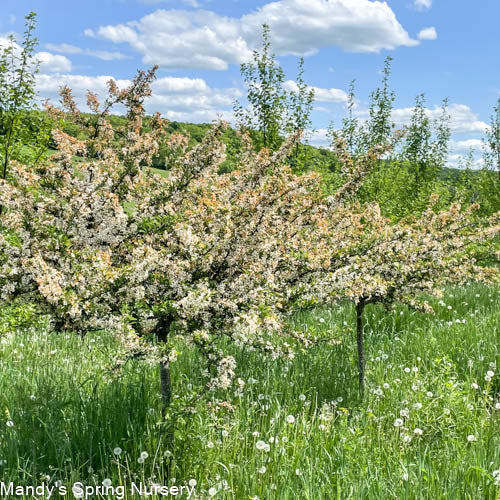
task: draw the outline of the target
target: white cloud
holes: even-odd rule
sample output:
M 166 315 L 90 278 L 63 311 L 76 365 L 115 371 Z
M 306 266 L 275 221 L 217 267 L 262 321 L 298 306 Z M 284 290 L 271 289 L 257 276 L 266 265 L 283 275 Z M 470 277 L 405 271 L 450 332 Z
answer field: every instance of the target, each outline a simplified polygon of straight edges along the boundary
M 37 91 L 40 92 L 41 97 L 58 100 L 60 88 L 65 85 L 71 88 L 79 104 L 84 103 L 86 92 L 90 90 L 100 95 L 105 95 L 107 92 L 107 82 L 113 77 L 109 76 L 105 76 L 65 75 L 60 75 L 38 74 L 36 81 Z M 117 80 L 117 84 L 121 87 L 129 85 L 131 81 L 125 80 Z
M 195 122 L 208 122 L 221 117 L 232 122 L 233 117 L 232 106 L 234 99 L 241 97 L 240 89 L 230 88 L 220 89 L 212 88 L 202 79 L 197 78 L 193 79 L 181 77 L 164 77 L 156 80 L 152 85 L 152 96 L 147 99 L 145 104 L 147 111 L 151 113 L 158 111 L 171 120 Z M 86 90 L 91 90 L 103 98 L 107 95 L 107 82 L 113 77 L 109 76 L 57 75 L 40 74 L 37 78 L 37 88 L 42 98 L 48 98 L 54 101 L 58 100 L 58 94 L 61 86 L 66 85 L 71 88 L 78 104 L 82 110 L 86 110 Z M 117 85 L 121 88 L 131 85 L 129 80 L 116 80 Z
M 204 80 L 200 78 L 176 77 L 164 77 L 155 81 L 152 86 L 157 93 L 167 94 L 171 93 L 180 94 L 202 95 L 210 92 L 210 88 Z
M 194 8 L 199 8 L 202 4 L 196 0 L 181 0 L 184 4 Z M 173 3 L 174 3 L 174 0 L 142 0 L 143 3 L 148 4 Z
M 450 115 L 450 129 L 453 134 L 458 134 L 483 133 L 488 129 L 488 125 L 479 119 L 479 115 L 471 110 L 469 106 L 462 104 L 456 104 L 454 103 L 449 105 L 448 111 Z M 397 128 L 409 123 L 413 112 L 413 107 L 407 107 L 405 108 L 397 108 L 393 110 L 392 116 Z M 441 114 L 441 108 L 437 106 L 432 109 L 426 108 L 426 114 L 432 119 L 437 119 Z
M 204 11 L 191 12 L 180 10 L 160 10 L 142 18 L 140 22 L 127 25 L 106 26 L 99 28 L 98 35 L 116 43 L 128 43 L 138 52 L 143 54 L 143 62 L 148 65 L 159 64 L 164 67 L 187 68 L 205 68 L 221 70 L 227 69 L 229 63 L 238 64 L 252 56 L 246 42 L 239 33 L 238 21 L 222 17 L 212 12 Z
M 315 101 L 322 102 L 347 102 L 348 98 L 347 94 L 343 90 L 334 88 L 322 88 L 313 86 L 309 88 L 313 88 L 315 95 Z M 298 89 L 296 82 L 292 80 L 287 80 L 284 85 L 284 88 L 290 91 L 296 92 Z
M 6 48 L 7 47 L 11 45 L 11 42 L 7 36 L 7 35 L 4 36 L 0 35 L 0 49 Z M 14 50 L 18 51 L 20 48 L 18 44 L 14 42 Z
M 120 60 L 125 59 L 128 57 L 120 52 L 108 51 L 103 51 L 97 50 L 85 49 L 72 45 L 66 43 L 58 44 L 47 43 L 45 46 L 48 49 L 57 52 L 65 54 L 77 54 L 86 55 L 98 58 L 102 60 L 110 61 L 111 60 Z
M 478 139 L 473 138 L 459 141 L 453 140 L 450 141 L 450 147 L 452 151 L 456 152 L 467 153 L 472 149 L 478 152 L 482 151 L 485 146 L 484 140 Z
M 48 52 L 43 51 L 35 53 L 35 58 L 39 64 L 39 68 L 41 72 L 50 73 L 69 72 L 73 68 L 70 60 L 64 56 L 60 55 L 56 55 Z M 22 49 L 19 44 L 10 40 L 4 36 L 0 36 L 0 49 L 13 45 L 13 53 L 18 57 L 21 53 Z
M 84 50 L 79 47 L 65 43 L 57 44 L 47 43 L 46 45 L 45 43 L 45 48 L 57 52 L 69 54 L 81 54 Z
M 69 59 L 62 55 L 58 55 L 52 54 L 48 52 L 39 52 L 35 55 L 39 62 L 39 68 L 41 72 L 56 73 L 62 73 L 71 71 L 72 67 L 71 62 Z
M 419 10 L 421 10 L 430 9 L 432 5 L 432 0 L 414 0 L 414 6 Z
M 270 24 L 273 49 L 278 55 L 310 55 L 325 47 L 337 46 L 347 51 L 358 52 L 378 52 L 383 49 L 394 49 L 399 46 L 414 46 L 420 42 L 410 38 L 386 2 L 362 0 L 279 0 L 264 5 L 256 10 L 239 18 L 224 17 L 212 11 L 158 10 L 140 19 L 126 24 L 102 26 L 96 31 L 87 28 L 84 33 L 88 36 L 100 36 L 115 43 L 126 43 L 143 55 L 144 64 L 157 63 L 164 67 L 177 68 L 203 68 L 223 70 L 230 64 L 238 64 L 250 58 L 253 50 L 260 45 L 262 23 Z
M 266 4 L 255 12 L 241 17 L 242 29 L 247 38 L 256 42 L 260 40 L 260 27 L 264 22 L 270 25 L 274 48 L 278 53 L 285 54 L 305 55 L 315 53 L 318 49 L 329 46 L 338 46 L 347 51 L 356 52 L 378 52 L 383 49 L 393 49 L 399 46 L 409 46 L 418 45 L 417 41 L 411 39 L 396 18 L 395 14 L 386 2 L 362 0 L 282 0 Z
M 435 27 L 429 27 L 422 29 L 418 34 L 418 38 L 421 40 L 433 40 L 437 39 L 437 33 Z

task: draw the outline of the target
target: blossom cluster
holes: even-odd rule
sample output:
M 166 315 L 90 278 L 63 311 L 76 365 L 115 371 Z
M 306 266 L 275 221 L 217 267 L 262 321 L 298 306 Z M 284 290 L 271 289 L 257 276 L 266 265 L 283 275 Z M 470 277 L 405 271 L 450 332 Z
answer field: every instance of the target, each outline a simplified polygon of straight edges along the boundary
M 65 111 L 49 109 L 79 123 L 87 131 L 85 140 L 77 140 L 56 129 L 52 134 L 59 147 L 51 159 L 34 166 L 11 163 L 9 179 L 0 181 L 0 204 L 6 208 L 0 223 L 0 298 L 35 302 L 54 317 L 58 327 L 81 330 L 109 328 L 118 333 L 125 351 L 167 364 L 176 356 L 169 341 L 179 334 L 203 353 L 213 370 L 209 387 L 228 387 L 235 374 L 234 359 L 225 355 L 218 342 L 223 337 L 246 349 L 263 351 L 274 357 L 293 357 L 294 344 L 309 345 L 313 340 L 307 332 L 291 330 L 285 321 L 289 312 L 306 304 L 330 302 L 345 298 L 367 302 L 400 300 L 414 305 L 417 292 L 435 292 L 447 282 L 463 282 L 471 278 L 496 279 L 498 271 L 479 265 L 477 256 L 499 231 L 499 215 L 481 221 L 471 208 L 463 211 L 457 203 L 445 211 L 436 212 L 433 199 L 421 218 L 411 218 L 395 224 L 381 216 L 377 204 L 361 205 L 355 195 L 367 173 L 385 152 L 385 148 L 374 149 L 354 161 L 339 142 L 346 182 L 331 197 L 324 197 L 319 176 L 313 173 L 296 176 L 285 162 L 300 135 L 291 136 L 277 152 L 255 151 L 248 136 L 242 136 L 242 151 L 235 169 L 222 174 L 220 167 L 225 160 L 224 123 L 215 124 L 201 143 L 187 152 L 188 140 L 177 135 L 169 137 L 168 176 L 156 176 L 149 167 L 165 134 L 165 121 L 157 114 L 146 122 L 143 102 L 149 95 L 154 71 L 140 72 L 129 87 L 120 91 L 112 80 L 108 83 L 109 95 L 102 106 L 94 93 L 87 94 L 91 115 L 80 114 L 68 88 L 61 90 Z M 107 119 L 113 105 L 126 107 L 127 125 L 114 129 Z M 163 343 L 153 344 L 146 341 L 151 336 Z

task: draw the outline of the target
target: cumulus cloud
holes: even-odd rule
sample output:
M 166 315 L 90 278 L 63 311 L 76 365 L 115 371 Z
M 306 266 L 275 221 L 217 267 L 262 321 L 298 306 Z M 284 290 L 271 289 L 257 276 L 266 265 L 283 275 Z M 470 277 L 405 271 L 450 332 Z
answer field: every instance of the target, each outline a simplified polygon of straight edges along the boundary
M 414 6 L 419 10 L 423 10 L 430 9 L 432 5 L 432 0 L 414 0 Z
M 455 134 L 480 133 L 484 133 L 489 127 L 487 124 L 479 119 L 479 115 L 471 110 L 468 105 L 454 103 L 449 105 L 448 111 L 450 115 L 450 126 L 451 132 Z M 392 117 L 398 128 L 409 123 L 413 112 L 413 107 L 408 107 L 404 108 L 394 108 Z M 426 114 L 431 119 L 437 119 L 441 114 L 441 108 L 437 106 L 431 109 L 426 107 Z
M 139 22 L 133 23 L 100 27 L 96 34 L 115 43 L 126 43 L 143 55 L 143 61 L 145 65 L 158 64 L 164 67 L 187 68 L 206 68 L 220 70 L 226 70 L 229 63 L 238 64 L 250 58 L 251 52 L 246 42 L 239 32 L 239 26 L 236 20 L 223 17 L 208 11 L 160 10 L 142 18 Z
M 43 51 L 35 54 L 35 58 L 38 62 L 40 71 L 46 73 L 54 73 L 67 72 L 71 71 L 72 67 L 71 61 L 67 58 L 65 56 L 53 54 L 48 52 Z M 20 45 L 15 42 L 13 42 L 6 37 L 0 35 L 0 49 L 13 45 L 14 54 L 18 56 L 21 54 L 22 49 Z
M 435 27 L 429 27 L 422 29 L 418 34 L 418 38 L 421 40 L 433 40 L 437 39 L 437 33 Z
M 321 48 L 329 46 L 338 46 L 349 52 L 378 52 L 383 49 L 393 49 L 399 46 L 410 46 L 417 45 L 418 41 L 412 40 L 396 18 L 395 14 L 386 2 L 361 0 L 282 0 L 266 4 L 255 12 L 241 17 L 242 29 L 248 39 L 255 41 L 260 40 L 260 27 L 264 22 L 270 25 L 273 38 L 273 48 L 281 54 L 307 55 L 314 53 Z
M 152 85 L 152 96 L 145 101 L 146 109 L 149 113 L 158 111 L 171 120 L 195 122 L 207 122 L 221 118 L 229 121 L 233 120 L 232 105 L 235 99 L 241 97 L 241 90 L 233 88 L 218 89 L 210 87 L 202 78 L 164 77 L 156 80 Z M 58 100 L 58 94 L 61 86 L 66 85 L 71 88 L 78 104 L 82 110 L 86 110 L 86 90 L 91 90 L 103 98 L 107 95 L 107 83 L 112 76 L 58 75 L 40 74 L 37 78 L 37 88 L 42 98 L 48 98 L 54 101 Z M 130 80 L 115 80 L 120 89 L 131 84 Z
M 38 74 L 36 82 L 37 90 L 40 94 L 42 98 L 58 99 L 59 89 L 63 86 L 67 86 L 71 88 L 79 103 L 84 103 L 86 92 L 90 90 L 104 96 L 107 91 L 107 82 L 113 77 L 109 76 L 96 76 L 74 75 L 67 74 L 63 75 Z M 124 87 L 130 84 L 130 80 L 116 80 L 117 84 L 121 87 Z
M 325 47 L 338 46 L 346 51 L 359 52 L 378 52 L 383 49 L 394 49 L 399 46 L 413 46 L 420 43 L 410 37 L 386 2 L 365 0 L 279 0 L 264 5 L 256 10 L 239 18 L 222 16 L 212 11 L 159 10 L 140 19 L 124 24 L 102 26 L 96 30 L 88 29 L 83 32 L 88 36 L 99 36 L 115 43 L 126 43 L 143 55 L 144 64 L 157 63 L 164 67 L 177 68 L 198 68 L 224 70 L 231 64 L 238 64 L 250 59 L 253 50 L 260 45 L 262 23 L 270 24 L 273 49 L 279 55 L 310 55 Z
M 56 73 L 62 73 L 71 71 L 72 65 L 69 59 L 62 55 L 58 55 L 52 54 L 48 52 L 37 52 L 36 57 L 39 62 L 39 68 L 41 72 Z
M 483 140 L 474 138 L 468 139 L 459 141 L 453 140 L 450 141 L 450 149 L 455 152 L 459 152 L 464 153 L 471 151 L 469 150 L 481 151 L 485 148 L 485 144 Z
M 201 6 L 201 3 L 196 0 L 181 0 L 184 4 L 194 8 L 197 8 Z M 143 3 L 148 4 L 173 3 L 174 3 L 174 0 L 142 0 Z
M 0 35 L 0 49 L 2 49 L 11 45 L 11 42 L 7 36 L 8 35 L 4 36 Z M 14 50 L 20 50 L 20 46 L 16 43 L 14 41 Z
M 323 88 L 311 86 L 314 91 L 315 97 L 315 101 L 322 102 L 347 102 L 348 98 L 346 92 L 340 89 L 332 88 Z M 298 88 L 297 84 L 294 80 L 289 80 L 284 83 L 284 88 L 288 90 L 288 91 L 297 92 Z
M 119 60 L 126 59 L 127 56 L 119 52 L 109 51 L 105 51 L 86 49 L 69 44 L 65 43 L 59 44 L 47 43 L 44 47 L 55 52 L 66 54 L 73 54 L 86 55 L 108 61 L 113 60 Z

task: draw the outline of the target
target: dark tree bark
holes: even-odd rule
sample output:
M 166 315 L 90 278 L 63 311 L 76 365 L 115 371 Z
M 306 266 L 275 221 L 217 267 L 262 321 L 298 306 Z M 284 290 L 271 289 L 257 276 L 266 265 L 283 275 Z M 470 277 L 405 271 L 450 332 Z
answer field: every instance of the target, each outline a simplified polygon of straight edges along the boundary
M 171 401 L 172 391 L 171 385 L 170 366 L 168 358 L 166 361 L 160 362 L 160 376 L 161 386 L 162 408 L 162 418 L 165 419 L 165 414 L 170 405 Z
M 160 379 L 162 406 L 162 421 L 166 423 L 166 414 L 170 406 L 172 398 L 172 390 L 170 364 L 168 357 L 159 363 L 160 373 Z M 171 316 L 160 318 L 156 330 L 158 341 L 163 342 L 167 342 L 173 320 Z M 165 445 L 173 454 L 174 448 L 174 433 L 168 422 L 165 437 Z M 173 455 L 169 456 L 166 466 L 166 473 L 167 481 L 170 477 L 172 472 L 172 465 Z
M 356 334 L 357 340 L 358 362 L 358 368 L 359 390 L 361 397 L 365 396 L 364 395 L 364 389 L 365 367 L 366 363 L 364 345 L 364 335 L 363 312 L 366 304 L 364 300 L 365 299 L 361 299 L 356 305 Z
M 172 397 L 171 377 L 169 360 L 168 357 L 166 359 L 160 362 L 160 380 L 162 404 L 162 417 L 165 418 L 166 412 L 170 405 Z M 157 326 L 157 336 L 159 341 L 163 342 L 167 342 L 172 322 L 172 318 L 169 316 L 160 319 Z

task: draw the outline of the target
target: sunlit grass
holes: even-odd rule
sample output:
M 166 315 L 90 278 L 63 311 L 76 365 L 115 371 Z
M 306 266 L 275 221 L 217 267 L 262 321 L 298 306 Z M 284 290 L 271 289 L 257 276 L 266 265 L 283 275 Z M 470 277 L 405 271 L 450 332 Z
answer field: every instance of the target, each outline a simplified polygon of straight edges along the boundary
M 500 297 L 498 288 L 471 286 L 466 289 L 448 291 L 441 303 L 434 301 L 436 313 L 432 318 L 399 306 L 389 313 L 382 307 L 367 308 L 367 394 L 363 402 L 358 397 L 352 306 L 302 312 L 293 319 L 297 325 L 313 325 L 342 341 L 336 345 L 323 344 L 289 362 L 266 360 L 254 353 L 237 352 L 238 376 L 245 382 L 243 390 L 216 394 L 209 406 L 200 406 L 197 412 L 179 424 L 170 483 L 183 484 L 196 478 L 196 498 L 268 499 L 393 498 L 497 499 L 500 492 L 492 473 L 500 468 L 500 385 L 496 369 L 500 364 Z M 22 329 L 22 317 L 5 307 L 0 322 L 0 464 L 1 480 L 25 484 L 49 481 L 100 483 L 108 477 L 114 485 L 140 481 L 167 484 L 166 472 L 170 454 L 160 426 L 160 402 L 156 367 L 129 362 L 119 376 L 112 375 L 114 340 L 106 334 L 95 334 L 82 338 L 72 334 L 53 334 L 42 324 Z M 175 392 L 182 393 L 200 372 L 194 351 L 186 351 L 180 356 L 174 371 Z M 142 464 L 137 461 L 143 451 L 149 454 Z

